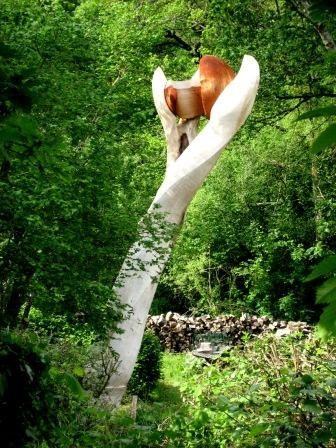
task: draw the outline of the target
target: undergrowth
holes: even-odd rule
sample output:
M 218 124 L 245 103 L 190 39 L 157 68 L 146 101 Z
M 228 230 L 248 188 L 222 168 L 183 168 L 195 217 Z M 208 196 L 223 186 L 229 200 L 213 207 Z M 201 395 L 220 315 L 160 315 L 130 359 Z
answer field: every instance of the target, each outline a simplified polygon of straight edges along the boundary
M 332 342 L 324 343 L 314 338 L 304 339 L 300 334 L 280 339 L 270 336 L 249 340 L 245 339 L 244 346 L 234 348 L 211 365 L 188 354 L 163 353 L 161 378 L 152 392 L 144 400 L 139 397 L 136 418 L 131 418 L 131 395 L 127 396 L 121 406 L 114 410 L 99 404 L 90 391 L 84 392 L 80 385 L 84 383 L 84 353 L 76 358 L 76 350 L 72 348 L 73 358 L 68 366 L 64 361 L 64 348 L 50 350 L 45 361 L 37 346 L 23 341 L 26 350 L 12 360 L 21 382 L 26 381 L 28 393 L 26 409 L 16 409 L 22 415 L 24 427 L 20 429 L 23 443 L 19 446 L 29 448 L 103 448 L 107 446 L 117 448 L 127 447 L 142 448 L 184 448 L 297 447 L 336 448 L 336 345 Z M 2 397 L 8 408 L 15 387 L 8 380 L 9 368 L 1 370 Z M 5 345 L 4 339 L 2 355 L 4 360 L 22 345 L 19 339 Z M 43 373 L 41 380 L 32 358 L 43 364 Z M 39 415 L 43 396 L 44 415 Z
M 210 446 L 214 448 L 243 447 L 336 447 L 336 352 L 335 343 L 324 344 L 315 339 L 306 340 L 299 336 L 277 339 L 272 335 L 246 344 L 243 350 L 235 349 L 226 357 L 213 365 L 204 365 L 200 360 L 192 360 L 186 368 L 181 388 L 184 404 L 184 411 L 178 414 L 167 432 L 170 441 L 167 446 L 179 446 L 189 448 Z

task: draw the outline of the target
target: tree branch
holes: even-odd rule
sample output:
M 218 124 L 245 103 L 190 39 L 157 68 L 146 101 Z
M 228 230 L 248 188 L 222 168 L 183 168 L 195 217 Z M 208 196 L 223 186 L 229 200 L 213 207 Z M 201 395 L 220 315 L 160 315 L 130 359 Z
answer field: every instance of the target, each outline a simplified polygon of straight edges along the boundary
M 296 12 L 304 19 L 308 21 L 319 35 L 323 43 L 324 47 L 328 50 L 336 50 L 336 45 L 334 40 L 331 34 L 322 23 L 315 23 L 311 18 L 309 14 L 309 9 L 311 6 L 310 0 L 288 0 L 293 7 Z
M 310 93 L 304 93 L 296 95 L 277 95 L 276 98 L 279 99 L 283 100 L 304 99 L 302 100 L 308 101 L 315 98 L 324 98 L 322 97 L 334 98 L 336 97 L 336 93 L 328 92 L 321 92 L 316 94 Z
M 181 48 L 191 53 L 191 55 L 200 59 L 202 55 L 201 54 L 199 48 L 200 50 L 200 44 L 198 43 L 193 47 L 179 36 L 177 35 L 175 31 L 170 30 L 166 30 L 165 33 L 165 37 L 169 39 L 171 39 Z
M 297 102 L 294 106 L 281 111 L 277 114 L 274 114 L 270 116 L 267 116 L 261 119 L 256 120 L 257 123 L 260 123 L 266 125 L 273 125 L 290 113 L 294 111 L 300 107 L 303 104 L 308 101 L 310 100 L 308 99 L 301 99 L 301 100 Z

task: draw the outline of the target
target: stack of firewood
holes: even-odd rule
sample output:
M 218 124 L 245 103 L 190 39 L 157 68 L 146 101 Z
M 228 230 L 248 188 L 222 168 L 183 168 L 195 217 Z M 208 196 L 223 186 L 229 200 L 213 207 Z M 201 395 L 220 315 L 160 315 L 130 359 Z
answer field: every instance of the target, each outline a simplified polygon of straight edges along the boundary
M 209 315 L 205 315 L 197 317 L 181 315 L 173 312 L 156 316 L 149 315 L 147 320 L 146 327 L 152 330 L 159 338 L 165 350 L 173 352 L 184 352 L 192 349 L 196 335 L 212 333 L 219 333 L 225 336 L 229 344 L 237 344 L 246 333 L 256 336 L 266 332 L 273 332 L 278 336 L 284 336 L 297 331 L 307 334 L 311 332 L 311 327 L 305 322 L 296 322 L 276 321 L 264 316 L 258 317 L 244 314 L 240 317 L 236 317 L 232 315 L 226 315 L 215 317 Z

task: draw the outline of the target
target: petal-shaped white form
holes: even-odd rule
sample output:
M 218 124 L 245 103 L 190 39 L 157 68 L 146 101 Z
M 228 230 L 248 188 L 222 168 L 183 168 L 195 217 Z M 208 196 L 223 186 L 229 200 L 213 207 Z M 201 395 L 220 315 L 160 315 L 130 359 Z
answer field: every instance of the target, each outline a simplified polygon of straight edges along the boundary
M 153 92 L 154 102 L 164 130 L 167 142 L 167 171 L 166 176 L 149 209 L 147 215 L 152 221 L 153 235 L 155 239 L 155 229 L 161 228 L 163 222 L 180 225 L 188 205 L 210 171 L 214 166 L 221 152 L 233 137 L 250 113 L 256 96 L 259 83 L 259 65 L 253 57 L 245 55 L 239 73 L 221 94 L 213 106 L 208 124 L 195 138 L 197 119 L 177 124 L 175 117 L 169 109 L 165 101 L 164 90 L 167 81 L 163 72 L 159 67 L 155 72 L 153 78 Z M 112 376 L 106 389 L 107 398 L 114 404 L 119 404 L 133 370 L 140 347 L 147 317 L 156 290 L 158 278 L 168 260 L 172 239 L 163 238 L 157 242 L 159 251 L 154 248 L 150 250 L 141 241 L 144 236 L 148 236 L 148 230 L 143 230 L 139 240 L 130 250 L 121 269 L 116 285 L 115 291 L 121 303 L 132 308 L 132 315 L 119 325 L 123 333 L 111 339 L 111 346 L 119 355 L 119 364 L 117 370 Z M 186 134 L 190 143 L 186 150 L 180 155 L 181 134 Z M 144 263 L 145 270 L 131 269 L 140 262 Z

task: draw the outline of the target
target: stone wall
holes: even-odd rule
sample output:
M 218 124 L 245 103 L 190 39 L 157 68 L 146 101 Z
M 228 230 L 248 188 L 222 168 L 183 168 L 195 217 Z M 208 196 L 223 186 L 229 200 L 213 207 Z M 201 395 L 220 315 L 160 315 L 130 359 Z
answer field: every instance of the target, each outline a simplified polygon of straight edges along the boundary
M 148 316 L 146 327 L 153 330 L 155 334 L 159 337 L 164 349 L 171 352 L 183 352 L 191 350 L 194 339 L 196 334 L 207 333 L 222 333 L 227 336 L 229 344 L 235 344 L 239 342 L 244 334 L 258 335 L 262 333 L 272 332 L 279 336 L 283 336 L 298 331 L 308 334 L 312 328 L 305 322 L 296 322 L 276 321 L 264 316 L 260 317 L 244 314 L 240 317 L 236 317 L 232 315 L 227 315 L 219 316 L 214 318 L 207 315 L 197 317 L 182 315 L 169 311 L 166 315 L 162 314 L 158 316 Z

